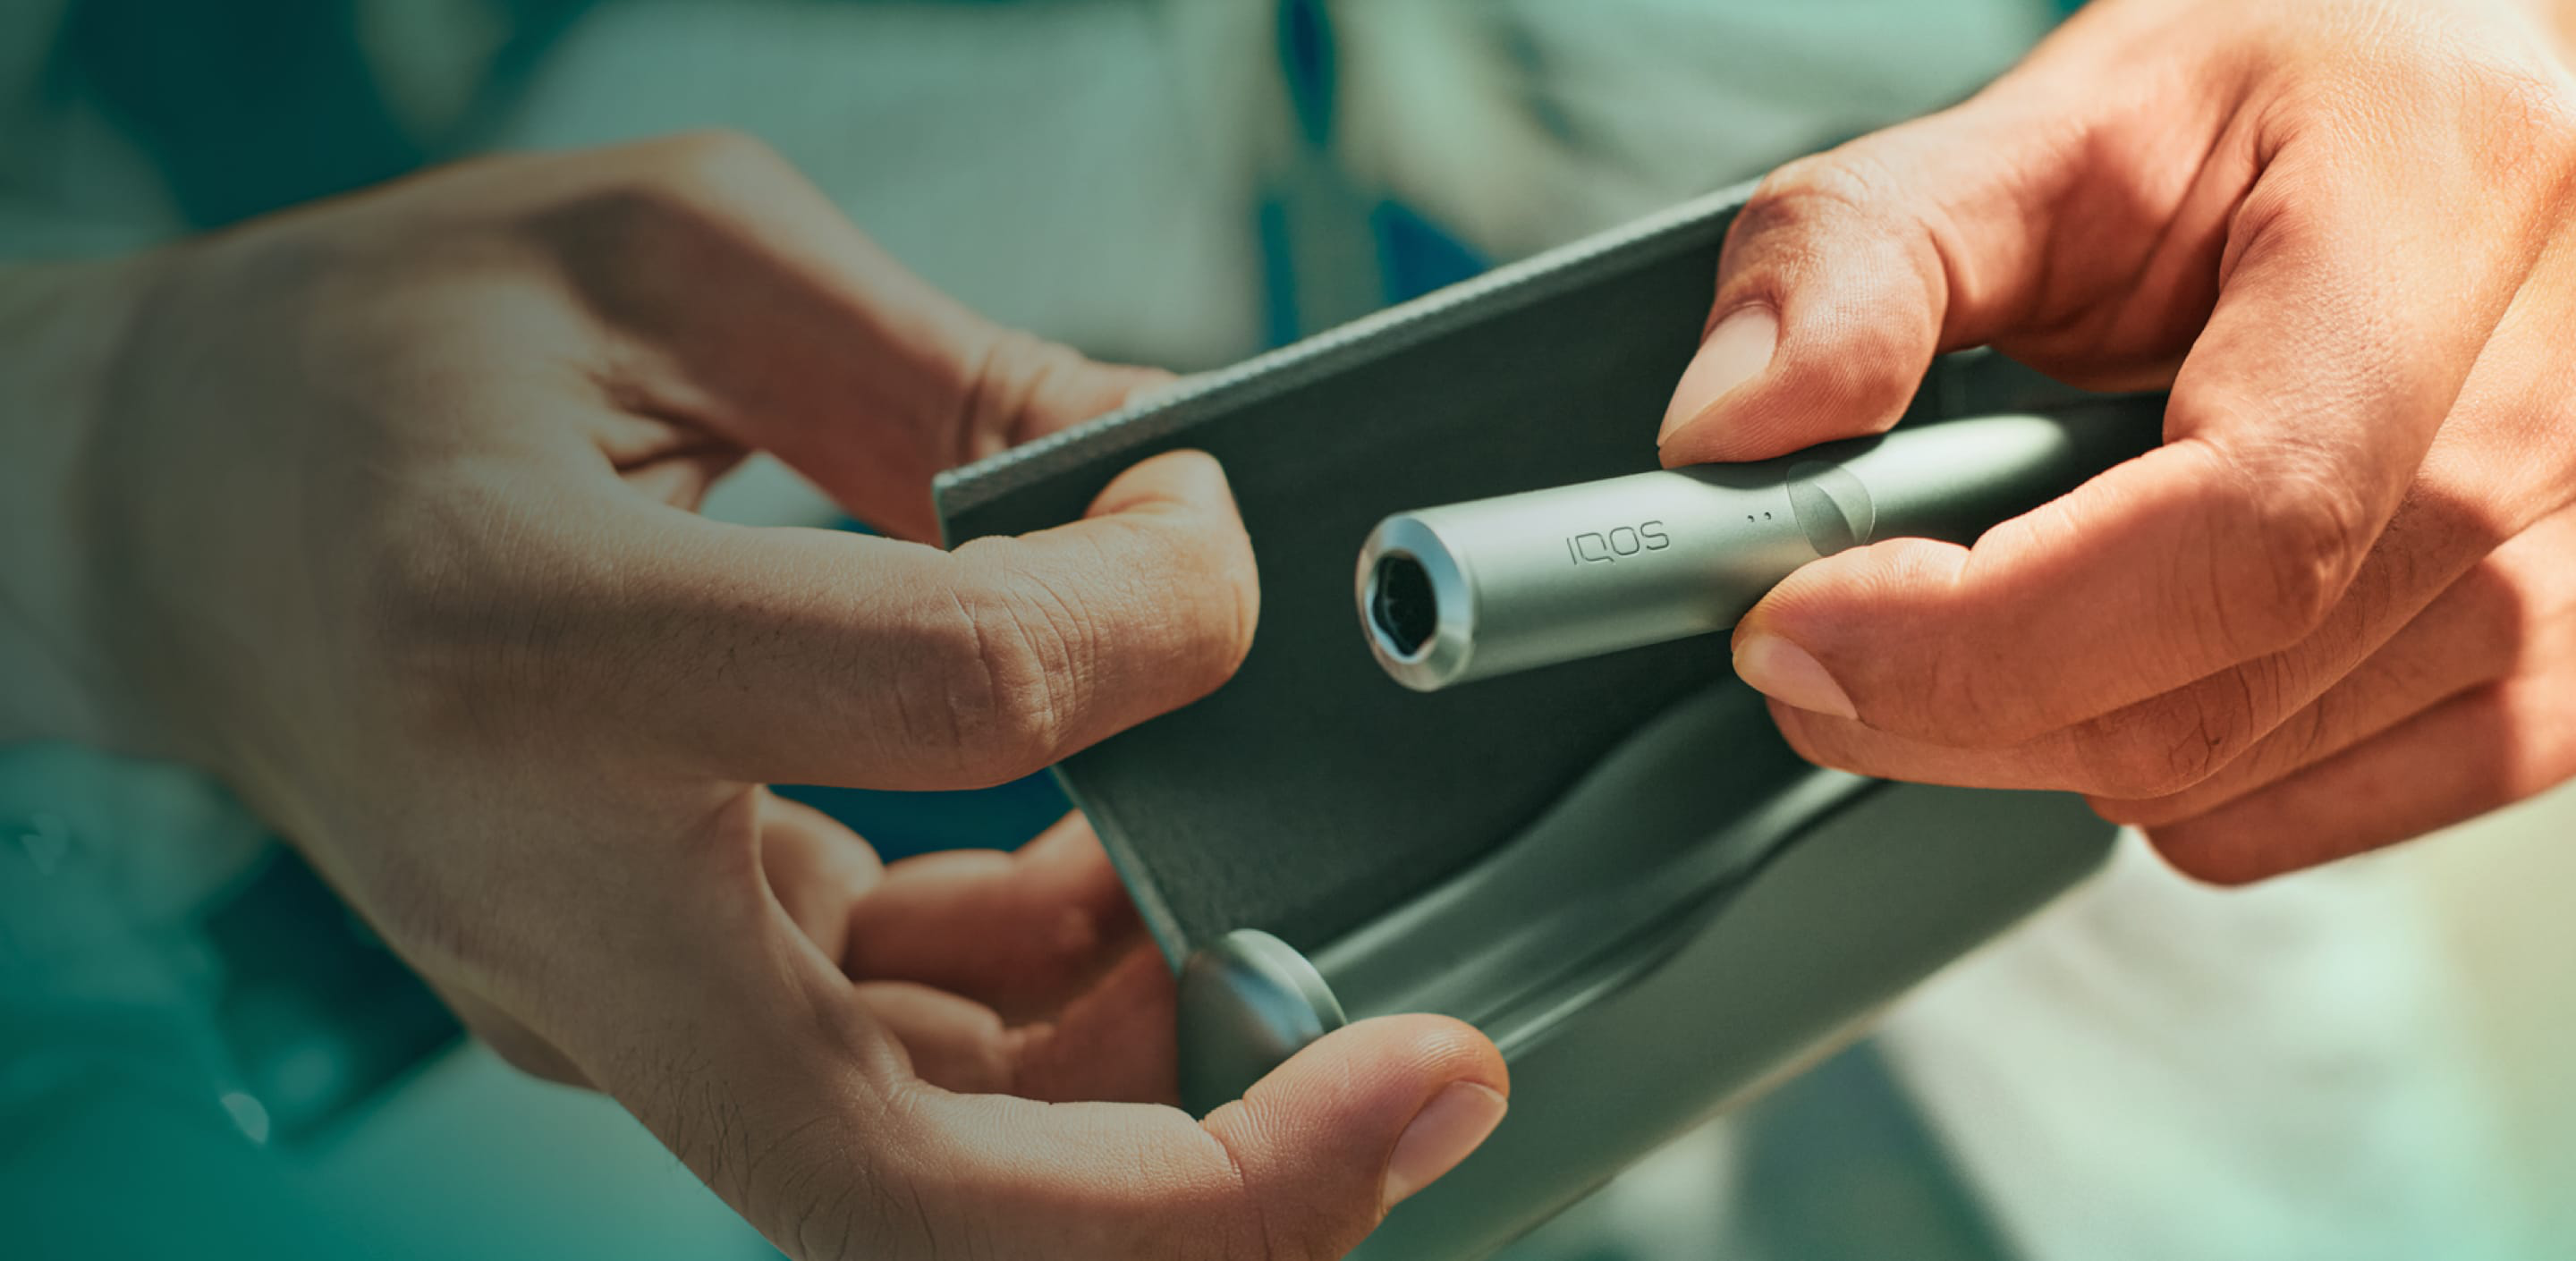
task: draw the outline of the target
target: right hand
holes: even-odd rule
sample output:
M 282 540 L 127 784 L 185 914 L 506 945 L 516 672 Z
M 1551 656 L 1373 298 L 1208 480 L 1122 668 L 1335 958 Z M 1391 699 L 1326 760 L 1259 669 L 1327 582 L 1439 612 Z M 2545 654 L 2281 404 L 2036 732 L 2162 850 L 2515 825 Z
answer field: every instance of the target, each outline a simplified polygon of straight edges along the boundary
M 1463 1159 L 1500 1118 L 1507 1079 L 1495 1049 L 1466 1025 L 1430 1016 L 1365 1021 L 1320 1041 L 1201 1124 L 1172 1106 L 1171 980 L 1078 818 L 1015 855 L 942 855 L 888 865 L 834 820 L 769 794 L 771 780 L 922 791 L 1001 783 L 1219 686 L 1249 648 L 1258 588 L 1223 473 L 1204 454 L 1171 453 L 1128 470 L 1077 524 L 938 551 L 925 486 L 933 471 L 1108 410 L 1161 374 L 1102 365 L 986 323 L 899 270 L 767 150 L 708 136 L 597 152 L 489 160 L 289 214 L 120 266 L 121 318 L 94 320 L 97 395 L 62 415 L 86 431 L 60 563 L 79 578 L 49 642 L 89 644 L 81 702 L 126 747 L 193 759 L 225 777 L 487 1038 L 523 1067 L 607 1090 L 775 1243 L 798 1258 L 1340 1256 L 1394 1203 Z M 775 451 L 891 537 L 718 525 L 692 511 L 711 479 L 752 448 Z
M 1898 780 L 2087 793 L 2106 818 L 2138 825 L 2179 869 L 2237 883 L 2313 866 L 2432 831 L 2576 776 L 2576 402 L 2567 338 L 2576 298 L 2576 78 L 2540 27 L 2499 0 L 2097 0 L 1975 99 L 1773 172 L 1730 226 L 1708 336 L 1673 398 L 1662 453 L 1667 464 L 1763 458 L 1893 425 L 1935 353 L 1985 343 L 2078 385 L 2169 389 L 2164 445 L 1963 546 L 1890 538 L 1812 563 L 1774 589 L 1735 629 L 1735 663 L 1802 754 L 1822 764 Z

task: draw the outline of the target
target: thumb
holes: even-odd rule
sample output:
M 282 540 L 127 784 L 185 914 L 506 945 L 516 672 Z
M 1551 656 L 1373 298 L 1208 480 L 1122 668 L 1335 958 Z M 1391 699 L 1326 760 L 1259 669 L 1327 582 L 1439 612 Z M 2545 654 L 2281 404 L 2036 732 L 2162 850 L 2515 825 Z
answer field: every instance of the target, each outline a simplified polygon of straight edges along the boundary
M 992 1254 L 1075 1261 L 1146 1256 L 1339 1257 L 1362 1242 L 1392 1206 L 1452 1169 L 1489 1135 L 1505 1114 L 1508 1080 L 1499 1052 L 1471 1027 L 1440 1016 L 1403 1016 L 1361 1021 L 1310 1045 L 1233 1102 L 1196 1124 L 1177 1109 L 1137 1104 L 1043 1104 L 1009 1097 L 925 1092 L 908 1116 L 922 1128 L 891 1149 L 907 1153 L 900 1175 L 924 1200 L 922 1219 L 936 1255 L 942 1233 L 971 1234 Z
M 2089 152 L 2060 117 L 2036 126 L 2007 81 L 1985 97 L 1781 167 L 1764 180 L 1733 221 L 1721 257 L 1716 294 L 1703 345 L 1678 382 L 1658 438 L 1666 466 L 1767 458 L 1825 441 L 1884 431 L 1900 419 L 1936 353 L 1984 343 L 2031 324 L 2041 310 L 2085 301 L 2079 290 L 2137 271 L 2137 255 L 2157 234 L 2119 228 L 2142 212 L 2135 198 L 2088 212 L 2099 195 L 2076 178 Z M 2050 238 L 2069 196 L 2087 201 L 2082 250 L 2058 250 Z
M 1318 1218 L 1340 1218 L 1338 1225 L 1325 1225 L 1318 1243 L 1340 1240 L 1329 1256 L 1356 1244 L 1388 1209 L 1447 1173 L 1482 1143 L 1505 1116 L 1509 1085 L 1500 1053 L 1481 1035 L 1457 1021 L 1429 1015 L 1363 1020 L 1305 1049 L 1254 1086 L 1243 1099 L 1212 1112 L 1203 1126 L 1229 1149 L 1253 1191 L 1293 1205 L 1329 1209 Z

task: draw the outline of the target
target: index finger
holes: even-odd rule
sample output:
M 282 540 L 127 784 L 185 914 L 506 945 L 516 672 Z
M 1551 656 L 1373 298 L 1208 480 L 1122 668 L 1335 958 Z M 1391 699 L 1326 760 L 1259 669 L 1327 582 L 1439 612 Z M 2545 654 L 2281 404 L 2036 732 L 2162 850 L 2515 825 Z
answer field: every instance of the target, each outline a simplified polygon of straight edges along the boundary
M 513 714 L 560 737 L 615 744 L 684 773 L 741 782 L 797 782 L 899 790 L 970 788 L 1008 781 L 1219 687 L 1247 653 L 1259 605 L 1252 553 L 1221 470 L 1209 456 L 1184 450 L 1139 463 L 1109 484 L 1080 521 L 1022 536 L 977 540 L 954 550 L 833 531 L 729 526 L 613 490 L 597 497 L 586 530 L 551 522 L 534 544 L 522 538 L 477 545 L 515 576 L 478 582 L 474 607 L 445 609 L 443 637 L 475 640 L 453 656 L 508 675 Z M 487 707 L 495 689 L 480 686 L 461 705 Z
M 714 766 L 748 778 L 901 789 L 977 788 L 1018 778 L 1123 729 L 1204 696 L 1228 679 L 1250 649 L 1259 599 L 1253 556 L 1220 466 L 1206 454 L 1180 450 L 1143 462 L 1109 483 L 1080 521 L 1023 536 L 976 539 L 951 552 L 882 540 L 847 549 L 831 538 L 783 539 L 748 530 L 709 543 L 693 581 L 671 589 L 681 611 L 708 618 L 704 658 L 679 665 L 697 686 L 677 695 L 670 734 L 690 741 Z
M 1777 588 L 1736 630 L 1737 666 L 1750 683 L 1786 703 L 1908 736 L 1968 747 L 2013 744 L 2150 697 L 2300 641 L 2329 614 L 2402 498 L 2521 271 L 2479 239 L 2426 242 L 2393 222 L 2406 219 L 2347 182 L 2280 162 L 2243 200 L 2230 241 L 2220 300 L 2174 381 L 2164 447 L 2109 471 L 2068 496 L 1993 529 L 1968 548 L 1918 540 L 1887 541 L 1811 564 Z
M 848 910 L 847 944 L 840 961 L 853 977 L 916 981 L 972 998 L 1008 1018 L 1028 1018 L 1051 1011 L 1114 965 L 1144 936 L 1142 924 L 1118 875 L 1085 818 L 1073 813 L 1015 852 L 961 850 L 918 855 L 889 865 L 882 881 Z

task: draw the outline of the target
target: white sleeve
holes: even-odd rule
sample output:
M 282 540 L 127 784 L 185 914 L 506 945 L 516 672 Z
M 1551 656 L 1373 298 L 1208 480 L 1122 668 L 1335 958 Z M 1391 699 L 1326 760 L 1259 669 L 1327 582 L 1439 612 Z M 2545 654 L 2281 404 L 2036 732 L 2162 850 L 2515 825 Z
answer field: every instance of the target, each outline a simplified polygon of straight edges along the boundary
M 2237 891 L 2206 887 L 2177 875 L 2131 832 L 2104 876 L 1907 998 L 1883 1028 L 1892 1063 L 2022 1256 L 2038 1261 L 2190 1257 L 2213 1261 L 2404 1261 L 2433 1256 L 2484 1259 L 2505 1255 L 2496 1228 L 2497 1145 L 2425 906 L 2399 866 L 2367 857 Z

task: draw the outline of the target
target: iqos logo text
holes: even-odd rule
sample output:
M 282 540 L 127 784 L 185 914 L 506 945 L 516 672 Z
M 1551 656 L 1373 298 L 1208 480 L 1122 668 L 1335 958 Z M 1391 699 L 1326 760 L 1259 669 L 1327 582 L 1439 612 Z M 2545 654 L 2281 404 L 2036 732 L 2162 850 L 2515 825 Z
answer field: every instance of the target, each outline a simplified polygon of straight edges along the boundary
M 1571 561 L 1576 564 L 1609 563 L 1670 547 L 1670 539 L 1661 520 L 1650 520 L 1634 526 L 1620 526 L 1605 532 L 1585 532 L 1566 537 L 1565 544 Z

